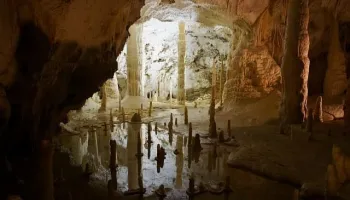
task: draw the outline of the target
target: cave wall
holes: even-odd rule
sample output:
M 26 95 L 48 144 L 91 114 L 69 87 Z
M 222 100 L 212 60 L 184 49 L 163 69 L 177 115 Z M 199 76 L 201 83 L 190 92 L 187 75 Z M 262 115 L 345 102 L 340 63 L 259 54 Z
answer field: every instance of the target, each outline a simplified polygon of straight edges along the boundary
M 66 114 L 69 110 L 81 107 L 86 99 L 99 89 L 105 80 L 112 77 L 118 66 L 116 60 L 117 56 L 121 51 L 128 36 L 128 26 L 135 22 L 140 16 L 140 10 L 145 2 L 141 0 L 104 0 L 98 1 L 88 0 L 63 1 L 59 0 L 5 0 L 0 2 L 0 108 L 1 130 L 0 161 L 1 173 L 7 170 L 2 163 L 6 158 L 11 163 L 20 163 L 17 159 L 23 159 L 35 155 L 40 149 L 40 140 L 49 139 L 58 131 L 59 122 L 67 120 Z M 40 189 L 30 182 L 34 177 L 25 184 L 31 185 L 23 198 L 38 194 Z M 7 187 L 12 187 L 5 178 L 2 182 L 6 182 Z M 27 170 L 35 169 L 28 166 Z M 35 174 L 33 171 L 27 174 Z

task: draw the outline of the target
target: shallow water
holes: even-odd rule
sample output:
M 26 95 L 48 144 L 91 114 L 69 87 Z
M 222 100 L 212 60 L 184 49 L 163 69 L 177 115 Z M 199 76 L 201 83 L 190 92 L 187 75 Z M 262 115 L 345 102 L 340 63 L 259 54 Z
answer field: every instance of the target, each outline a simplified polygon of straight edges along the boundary
M 106 183 L 111 178 L 109 170 L 110 149 L 109 144 L 111 139 L 116 141 L 117 145 L 117 156 L 118 168 L 117 172 L 118 190 L 124 192 L 130 189 L 138 189 L 138 180 L 137 151 L 137 135 L 139 131 L 141 135 L 142 169 L 143 185 L 146 189 L 146 196 L 152 195 L 157 188 L 162 184 L 167 188 L 175 188 L 180 191 L 185 195 L 184 190 L 188 188 L 188 180 L 192 174 L 197 183 L 202 182 L 205 184 L 209 183 L 213 185 L 224 181 L 227 174 L 227 168 L 226 163 L 230 150 L 228 146 L 218 146 L 214 150 L 214 145 L 202 144 L 203 148 L 197 156 L 192 155 L 189 163 L 188 146 L 184 142 L 189 140 L 180 134 L 174 134 L 170 144 L 168 131 L 158 127 L 158 134 L 155 133 L 153 123 L 151 133 L 152 143 L 148 146 L 147 124 L 132 124 L 125 123 L 125 127 L 120 124 L 116 124 L 112 132 L 107 129 L 106 132 L 104 126 L 96 126 L 96 131 L 88 131 L 88 128 L 82 127 L 78 130 L 83 133 L 79 135 L 60 136 L 59 140 L 62 146 L 62 150 L 70 152 L 71 156 L 71 163 L 75 165 L 85 167 L 87 162 L 91 166 L 94 178 L 102 181 Z M 157 146 L 158 144 L 165 149 L 166 155 L 163 167 L 158 174 L 157 170 L 157 162 L 155 158 L 157 155 Z M 181 152 L 175 156 L 174 150 Z

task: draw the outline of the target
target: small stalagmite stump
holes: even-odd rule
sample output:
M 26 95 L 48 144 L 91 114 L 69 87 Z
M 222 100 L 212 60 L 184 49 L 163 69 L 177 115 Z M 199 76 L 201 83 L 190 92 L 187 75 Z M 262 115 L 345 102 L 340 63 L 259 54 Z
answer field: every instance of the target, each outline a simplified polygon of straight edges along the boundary
M 178 126 L 177 119 L 176 117 L 175 120 L 175 126 Z
M 164 124 L 165 128 L 167 126 L 165 121 Z
M 197 108 L 198 106 L 197 102 L 194 102 L 194 108 Z
M 195 148 L 193 148 L 195 152 L 199 152 L 203 149 L 201 145 L 200 139 L 200 135 L 198 134 L 196 134 L 194 140 L 194 142 L 193 147 Z
M 322 122 L 323 122 L 323 114 L 322 103 L 323 105 L 322 100 L 323 102 L 322 97 L 323 96 L 319 96 L 316 101 L 316 105 L 314 113 L 314 117 L 315 121 Z
M 188 109 L 186 105 L 184 108 L 184 122 L 187 126 L 188 122 Z
M 123 107 L 121 108 L 122 116 L 122 120 L 123 124 L 125 124 L 125 120 L 126 122 L 125 117 L 125 112 Z
M 152 110 L 153 108 L 152 101 L 150 101 L 149 109 L 149 113 L 148 114 L 150 118 L 152 115 Z

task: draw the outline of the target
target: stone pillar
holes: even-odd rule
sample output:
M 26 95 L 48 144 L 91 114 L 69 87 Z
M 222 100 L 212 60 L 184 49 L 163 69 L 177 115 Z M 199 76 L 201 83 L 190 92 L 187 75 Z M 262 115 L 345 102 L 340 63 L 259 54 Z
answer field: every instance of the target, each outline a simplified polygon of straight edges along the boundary
M 139 29 L 138 25 L 131 25 L 129 29 L 130 36 L 127 42 L 127 71 L 128 91 L 128 95 L 131 96 L 140 96 L 141 94 L 141 74 L 142 66 L 140 66 L 139 59 L 138 41 L 139 33 Z
M 144 90 L 144 80 L 143 76 L 144 74 L 142 54 L 141 48 L 142 44 L 141 35 L 142 37 L 142 25 L 135 24 L 130 26 L 129 30 L 130 36 L 127 42 L 127 96 L 122 100 L 123 108 L 139 109 L 140 104 L 148 105 L 148 99 L 143 96 Z
M 184 22 L 180 22 L 179 25 L 179 29 L 178 48 L 178 81 L 177 98 L 178 102 L 180 105 L 184 105 L 185 103 L 185 59 L 186 49 L 185 30 L 185 24 Z
M 344 93 L 347 87 L 346 65 L 345 63 L 346 61 L 345 56 L 341 48 L 341 45 L 339 39 L 339 27 L 337 19 L 333 17 L 333 21 L 331 24 L 331 35 L 329 48 L 328 55 L 328 65 L 324 81 L 324 86 L 323 88 L 325 97 L 330 97 L 340 95 Z
M 283 90 L 281 109 L 282 128 L 286 124 L 296 124 L 303 123 L 307 117 L 307 100 L 308 92 L 307 85 L 309 69 L 309 61 L 308 57 L 309 43 L 309 38 L 307 29 L 309 20 L 308 0 L 289 0 L 287 22 L 286 34 L 284 47 L 285 51 L 282 63 Z
M 138 137 L 140 133 L 141 129 L 141 118 L 139 114 L 134 114 L 134 115 L 131 120 L 131 122 L 128 126 L 128 134 L 127 149 L 127 153 L 128 179 L 128 186 L 129 190 L 139 189 L 138 188 L 138 164 L 136 155 L 137 153 L 137 145 Z

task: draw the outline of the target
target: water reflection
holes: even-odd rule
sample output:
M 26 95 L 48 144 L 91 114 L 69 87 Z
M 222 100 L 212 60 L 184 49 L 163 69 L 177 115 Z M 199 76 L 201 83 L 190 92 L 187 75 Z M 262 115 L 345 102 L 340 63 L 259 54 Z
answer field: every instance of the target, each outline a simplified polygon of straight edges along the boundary
M 215 147 L 211 145 L 201 145 L 198 141 L 200 140 L 199 135 L 192 138 L 192 142 L 186 148 L 186 144 L 189 139 L 185 136 L 176 134 L 172 134 L 172 139 L 177 142 L 173 147 L 169 141 L 169 132 L 158 127 L 156 135 L 153 124 L 148 134 L 148 124 L 134 123 L 135 124 L 125 123 L 125 128 L 121 125 L 116 125 L 113 130 L 108 130 L 112 127 L 103 125 L 92 128 L 80 128 L 81 135 L 64 136 L 60 137 L 60 141 L 64 148 L 70 152 L 72 156 L 72 164 L 80 166 L 85 166 L 88 162 L 94 173 L 93 176 L 98 178 L 103 176 L 103 182 L 111 179 L 109 170 L 110 150 L 110 140 L 115 140 L 117 152 L 116 158 L 118 166 L 117 170 L 118 184 L 118 189 L 122 191 L 134 190 L 139 188 L 140 181 L 138 179 L 140 173 L 143 179 L 142 183 L 146 189 L 146 195 L 152 194 L 162 183 L 167 188 L 171 188 L 184 189 L 188 187 L 189 174 L 193 174 L 198 181 L 210 182 L 215 181 L 223 181 L 226 174 L 225 170 L 227 169 L 226 163 L 228 155 L 224 147 Z M 163 163 L 159 163 L 164 166 L 157 171 L 157 146 L 162 149 L 166 155 Z M 141 167 L 139 172 L 137 155 L 138 153 L 138 137 L 140 134 L 141 153 L 146 150 L 147 156 L 141 156 Z M 149 142 L 150 138 L 152 142 Z

